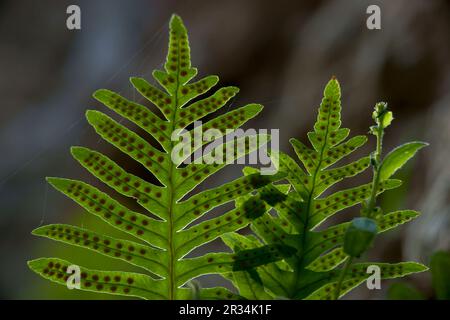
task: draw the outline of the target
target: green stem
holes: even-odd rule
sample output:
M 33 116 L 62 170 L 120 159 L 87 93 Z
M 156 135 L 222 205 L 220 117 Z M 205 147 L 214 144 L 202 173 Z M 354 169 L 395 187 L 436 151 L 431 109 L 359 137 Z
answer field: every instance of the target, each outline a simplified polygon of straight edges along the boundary
M 327 118 L 328 124 L 326 128 L 325 136 L 325 140 L 320 150 L 320 155 L 318 163 L 316 167 L 312 176 L 312 186 L 308 196 L 307 207 L 307 212 L 305 220 L 303 224 L 303 231 L 301 234 L 301 245 L 302 251 L 305 247 L 306 239 L 306 235 L 309 229 L 309 221 L 310 215 L 312 211 L 312 204 L 314 197 L 314 193 L 316 185 L 316 180 L 322 163 L 328 137 L 329 131 L 329 125 L 331 117 L 331 113 L 329 113 Z M 294 271 L 294 275 L 295 279 L 294 284 L 294 292 L 298 286 L 301 277 L 300 275 L 303 270 L 304 266 L 303 267 L 304 259 L 303 253 L 297 262 L 298 267 Z
M 340 295 L 341 287 L 345 276 L 352 262 L 353 259 L 354 258 L 349 256 L 346 261 L 344 266 L 339 277 L 338 282 L 336 287 L 334 300 L 338 300 Z
M 377 142 L 375 154 L 374 159 L 375 157 L 375 163 L 373 167 L 373 179 L 372 186 L 371 195 L 368 202 L 367 211 L 368 218 L 372 218 L 373 211 L 375 207 L 376 203 L 376 199 L 379 182 L 379 176 L 381 160 L 382 148 L 382 143 L 384 132 L 384 127 L 380 124 L 378 127 L 376 136 Z
M 174 227 L 174 221 L 173 212 L 176 205 L 176 200 L 174 197 L 175 190 L 173 184 L 173 173 L 175 168 L 173 161 L 171 161 L 169 171 L 169 183 L 168 187 L 169 193 L 169 213 L 168 217 L 169 231 L 168 239 L 169 249 L 169 300 L 175 300 L 177 295 L 176 276 L 176 249 L 174 245 L 176 234 L 173 229 Z M 178 94 L 180 86 L 179 71 L 180 60 L 178 54 L 177 66 L 178 64 L 176 83 L 176 87 L 174 95 L 175 110 L 172 117 L 172 133 L 175 129 L 175 124 L 177 120 L 179 107 L 178 104 Z M 174 141 L 171 141 L 170 154 L 171 154 L 174 148 Z M 178 39 L 178 49 L 180 46 L 180 42 Z

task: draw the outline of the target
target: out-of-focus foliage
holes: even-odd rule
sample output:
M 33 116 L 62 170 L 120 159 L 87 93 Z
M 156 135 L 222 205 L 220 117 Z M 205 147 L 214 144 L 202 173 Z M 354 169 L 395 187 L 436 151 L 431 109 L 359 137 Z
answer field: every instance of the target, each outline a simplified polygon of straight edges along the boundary
M 388 296 L 390 300 L 424 300 L 425 298 L 420 291 L 419 291 L 414 287 L 411 285 L 407 283 L 398 282 L 391 285 L 388 290 Z
M 440 300 L 450 300 L 450 252 L 438 251 L 431 255 L 430 268 L 432 276 L 432 286 L 434 290 L 433 298 Z M 388 291 L 388 298 L 392 300 L 422 300 L 426 299 L 426 296 L 413 286 L 407 283 L 400 282 L 392 284 Z
M 433 282 L 433 286 L 435 290 L 436 296 L 437 299 L 450 300 L 450 253 L 446 252 L 436 252 L 431 258 L 430 266 L 431 268 Z

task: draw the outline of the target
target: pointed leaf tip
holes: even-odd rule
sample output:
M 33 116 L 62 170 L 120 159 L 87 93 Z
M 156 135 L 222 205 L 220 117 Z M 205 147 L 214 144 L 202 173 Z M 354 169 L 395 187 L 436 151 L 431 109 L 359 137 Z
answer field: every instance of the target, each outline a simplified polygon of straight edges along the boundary
M 95 122 L 96 119 L 98 119 L 99 115 L 103 114 L 102 113 L 96 110 L 87 110 L 85 113 L 86 118 L 91 125 Z
M 324 96 L 326 97 L 335 96 L 339 96 L 340 98 L 341 90 L 340 85 L 336 77 L 334 75 L 329 81 L 326 86 L 324 90 Z
M 48 183 L 53 184 L 54 181 L 57 181 L 55 180 L 60 178 L 55 177 L 45 177 L 45 179 Z
M 133 77 L 135 76 L 131 77 L 130 76 L 129 80 L 133 85 L 138 86 L 141 84 L 145 83 L 145 80 L 144 79 L 139 77 Z
M 173 13 L 171 17 L 171 23 L 173 23 L 177 21 L 179 22 L 183 20 L 181 18 L 178 14 L 174 13 Z
M 56 177 L 46 177 L 47 182 L 52 185 L 55 189 L 59 190 L 62 186 L 66 186 L 71 183 L 72 180 L 64 178 Z
M 38 236 L 43 235 L 43 232 L 41 232 L 50 226 L 52 225 L 43 225 L 45 226 L 41 226 L 32 230 L 31 234 L 34 235 Z
M 255 113 L 255 115 L 262 111 L 264 107 L 262 106 L 264 105 L 258 104 L 250 104 L 251 108 L 250 106 L 249 109 L 250 111 L 254 111 Z
M 422 272 L 428 271 L 429 269 L 429 267 L 423 264 L 416 262 L 409 262 L 410 265 L 413 272 L 417 273 Z
M 96 89 L 92 95 L 97 101 L 102 95 L 105 91 L 108 91 L 105 89 L 97 89 L 97 91 Z
M 385 158 L 382 163 L 380 171 L 380 181 L 386 180 L 394 174 L 398 170 L 404 166 L 419 150 L 428 145 L 428 143 L 417 141 L 406 143 L 392 150 Z
M 35 260 L 31 260 L 27 261 L 27 263 L 28 267 L 32 270 L 35 270 L 33 269 L 36 264 L 37 263 L 39 259 L 33 259 Z
M 176 14 L 174 14 L 171 16 L 170 23 L 170 29 L 174 31 L 179 31 L 186 32 L 186 29 L 182 20 L 180 16 Z
M 91 110 L 90 109 L 86 110 L 85 114 L 86 118 L 90 119 L 89 118 L 89 117 L 95 114 L 95 110 Z M 95 96 L 95 93 L 94 94 Z
M 80 156 L 88 151 L 88 149 L 84 147 L 80 146 L 72 146 L 70 149 L 71 154 L 76 158 L 78 156 Z

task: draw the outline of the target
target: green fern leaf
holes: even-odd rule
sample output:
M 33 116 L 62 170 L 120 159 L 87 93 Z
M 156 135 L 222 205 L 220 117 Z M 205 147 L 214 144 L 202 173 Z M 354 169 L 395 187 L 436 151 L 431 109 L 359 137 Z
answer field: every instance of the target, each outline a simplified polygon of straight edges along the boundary
M 297 139 L 290 140 L 294 150 L 304 169 L 291 157 L 283 153 L 279 155 L 279 168 L 285 175 L 292 187 L 287 193 L 283 192 L 274 184 L 268 185 L 258 190 L 254 195 L 245 197 L 245 202 L 253 197 L 262 199 L 271 207 L 275 209 L 276 215 L 267 213 L 251 222 L 251 229 L 264 241 L 251 241 L 252 249 L 262 245 L 277 244 L 295 248 L 297 253 L 285 259 L 288 267 L 283 267 L 280 262 L 260 266 L 255 269 L 261 282 L 246 282 L 245 288 L 239 281 L 234 282 L 243 297 L 262 286 L 272 298 L 281 297 L 296 299 L 332 297 L 328 293 L 331 287 L 338 282 L 339 266 L 348 256 L 343 252 L 344 236 L 351 223 L 342 223 L 317 232 L 317 229 L 324 221 L 344 209 L 349 208 L 364 202 L 372 196 L 400 186 L 401 180 L 389 179 L 390 174 L 378 183 L 375 191 L 372 183 L 337 191 L 326 196 L 322 195 L 332 186 L 346 178 L 352 177 L 362 172 L 371 165 L 371 157 L 364 157 L 349 164 L 336 166 L 335 164 L 360 147 L 368 140 L 365 136 L 357 136 L 347 139 L 351 130 L 341 127 L 341 116 L 340 87 L 338 81 L 333 77 L 326 86 L 313 132 L 307 133 L 312 149 Z M 378 233 L 385 232 L 418 216 L 417 212 L 409 210 L 395 212 L 378 217 Z M 350 290 L 368 277 L 364 270 L 364 275 L 358 278 L 345 280 L 342 294 Z M 401 276 L 414 272 L 420 272 L 424 270 L 423 266 L 418 267 L 414 264 L 408 264 L 404 271 L 395 275 Z M 392 161 L 387 167 L 401 166 L 402 160 Z M 246 169 L 245 174 L 255 173 L 254 170 Z M 224 241 L 233 249 L 232 241 Z M 242 238 L 238 238 L 241 243 L 246 242 Z M 254 269 L 246 272 L 254 273 Z M 357 268 L 363 268 L 361 263 Z
M 106 271 L 94 270 L 86 268 L 80 267 L 80 289 L 82 290 L 119 295 L 137 297 L 145 299 L 162 299 L 166 298 L 163 294 L 165 285 L 163 281 L 154 279 L 150 276 L 138 273 Z M 69 267 L 75 264 L 62 259 L 54 258 L 40 258 L 27 262 L 30 269 L 42 276 L 42 277 L 58 284 L 65 285 L 69 278 L 67 271 Z
M 407 275 L 426 271 L 428 268 L 420 263 L 412 262 L 404 262 L 395 264 L 383 263 L 359 263 L 353 265 L 351 271 L 344 279 L 342 286 L 341 297 L 351 290 L 365 281 L 369 278 L 371 274 L 366 272 L 367 268 L 370 266 L 376 266 L 380 268 L 381 275 L 381 279 L 392 279 L 406 276 Z M 311 294 L 305 299 L 312 300 L 327 300 L 332 299 L 332 295 L 336 286 L 337 280 L 336 273 L 330 273 L 329 277 L 333 280 Z
M 153 76 L 163 89 L 159 89 L 142 78 L 131 78 L 131 83 L 145 98 L 159 109 L 163 117 L 159 116 L 146 107 L 109 90 L 103 89 L 94 92 L 94 98 L 119 115 L 133 123 L 152 136 L 161 147 L 156 147 L 121 123 L 99 111 L 90 110 L 85 114 L 89 123 L 101 137 L 152 173 L 160 184 L 154 184 L 127 172 L 107 156 L 84 147 L 73 147 L 71 151 L 74 158 L 93 175 L 113 190 L 136 201 L 149 215 L 133 211 L 98 189 L 81 181 L 61 178 L 47 178 L 50 184 L 89 212 L 113 227 L 137 239 L 139 242 L 113 238 L 90 230 L 67 225 L 48 225 L 34 230 L 32 234 L 84 248 L 109 257 L 122 260 L 143 269 L 144 274 L 90 270 L 82 267 L 81 289 L 92 291 L 151 299 L 191 299 L 191 290 L 184 285 L 192 279 L 205 274 L 218 273 L 227 273 L 249 266 L 255 268 L 261 264 L 277 261 L 292 254 L 292 249 L 274 244 L 234 253 L 211 253 L 195 258 L 186 257 L 192 250 L 225 234 L 243 228 L 270 209 L 262 200 L 251 199 L 221 216 L 196 224 L 195 221 L 216 207 L 225 204 L 282 178 L 283 174 L 264 176 L 257 173 L 239 178 L 229 183 L 188 197 L 188 193 L 207 178 L 224 167 L 229 162 L 219 163 L 210 160 L 221 150 L 223 160 L 232 161 L 256 150 L 268 140 L 268 136 L 258 135 L 241 137 L 235 141 L 220 144 L 212 150 L 205 151 L 199 163 L 181 164 L 190 156 L 209 142 L 198 138 L 196 128 L 188 130 L 188 125 L 221 108 L 239 92 L 237 87 L 221 88 L 208 97 L 201 97 L 217 84 L 218 76 L 208 76 L 196 82 L 189 82 L 198 72 L 191 66 L 190 53 L 186 29 L 179 17 L 174 15 L 170 22 L 170 38 L 167 58 L 163 71 L 154 71 Z M 256 104 L 250 104 L 214 118 L 202 126 L 202 134 L 212 128 L 219 132 L 212 140 L 222 137 L 228 129 L 236 129 L 260 112 L 263 106 Z M 30 268 L 45 278 L 63 285 L 68 277 L 65 271 L 71 263 L 53 257 L 29 261 Z M 210 299 L 241 298 L 223 288 L 205 288 L 198 293 L 198 297 Z M 183 138 L 192 138 L 191 151 L 174 158 L 178 141 L 173 140 L 174 135 L 184 129 Z
M 40 236 L 67 244 L 84 248 L 115 259 L 123 260 L 155 274 L 160 277 L 167 277 L 167 271 L 165 265 L 167 258 L 163 251 L 144 245 L 132 241 L 117 239 L 107 236 L 85 229 L 63 224 L 55 224 L 53 225 L 48 225 L 35 229 L 32 233 L 33 235 Z

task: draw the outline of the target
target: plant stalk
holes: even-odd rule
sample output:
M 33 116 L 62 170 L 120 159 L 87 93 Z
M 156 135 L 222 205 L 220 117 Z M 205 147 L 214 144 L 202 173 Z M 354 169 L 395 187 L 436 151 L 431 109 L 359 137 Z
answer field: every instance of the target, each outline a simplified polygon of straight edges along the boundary
M 352 262 L 353 259 L 354 258 L 349 256 L 346 260 L 345 264 L 339 277 L 338 282 L 336 287 L 334 300 L 338 300 L 340 295 L 341 287 L 345 276 Z
M 376 150 L 374 155 L 375 163 L 373 167 L 373 178 L 371 194 L 369 201 L 368 200 L 367 213 L 369 218 L 372 218 L 373 213 L 376 203 L 377 192 L 379 183 L 379 175 L 381 166 L 382 142 L 384 134 L 384 128 L 381 123 L 377 128 L 377 132 L 376 136 L 377 140 Z

